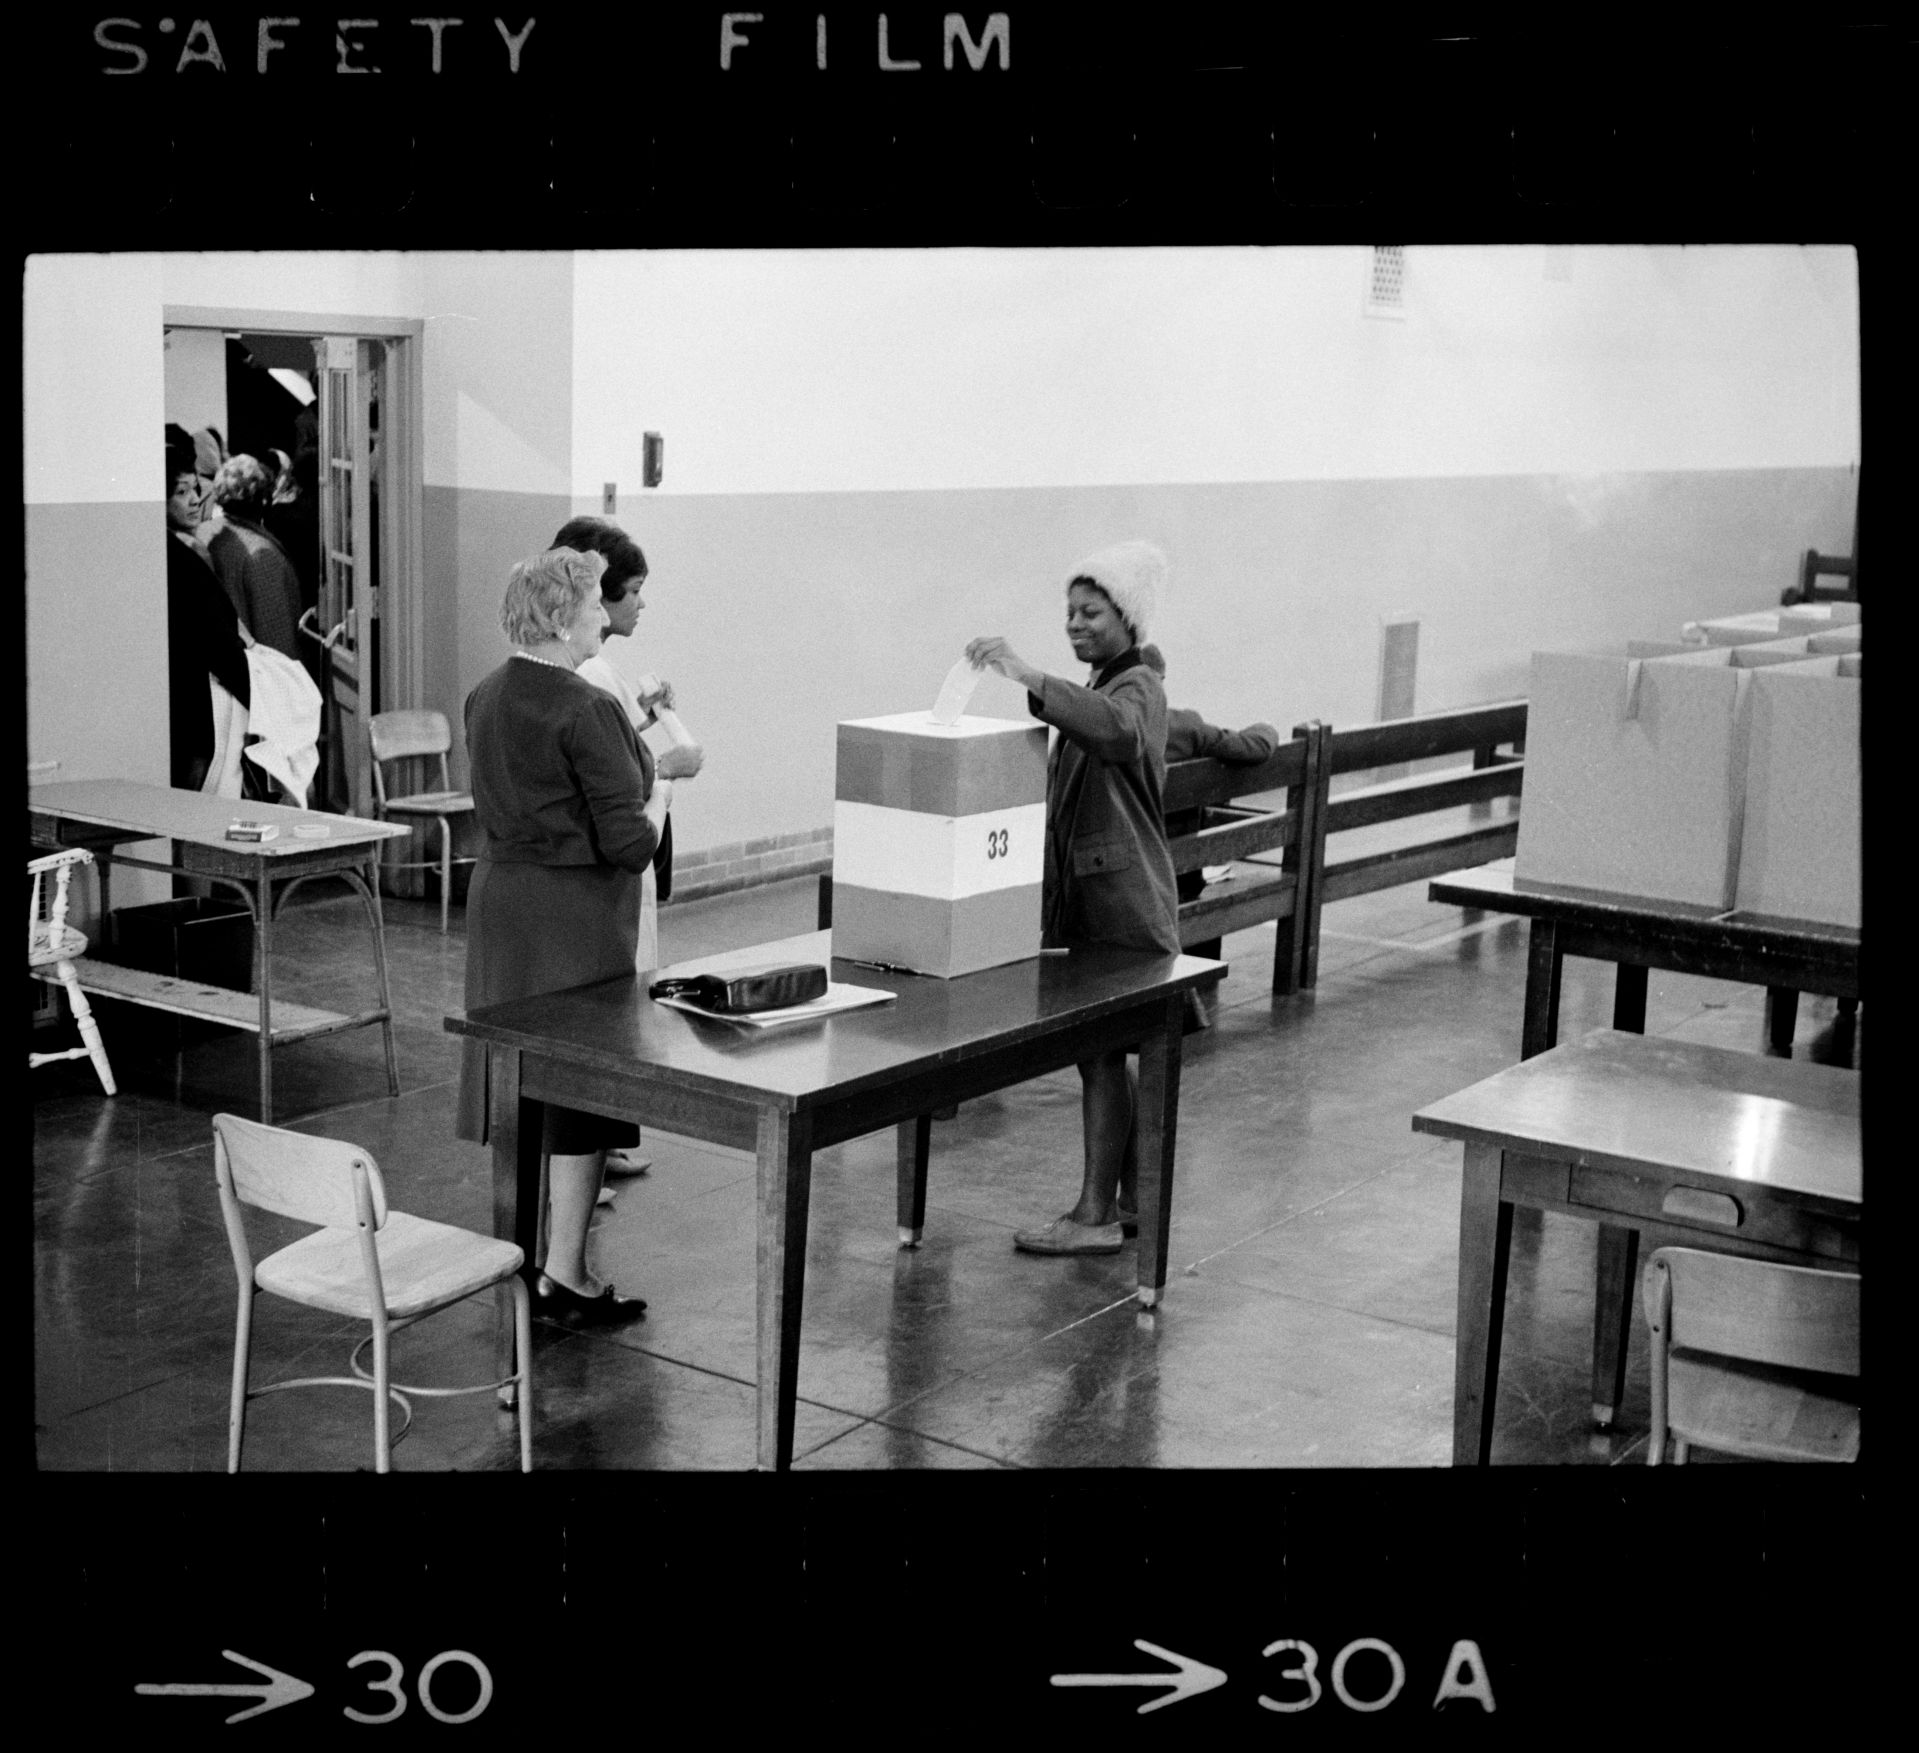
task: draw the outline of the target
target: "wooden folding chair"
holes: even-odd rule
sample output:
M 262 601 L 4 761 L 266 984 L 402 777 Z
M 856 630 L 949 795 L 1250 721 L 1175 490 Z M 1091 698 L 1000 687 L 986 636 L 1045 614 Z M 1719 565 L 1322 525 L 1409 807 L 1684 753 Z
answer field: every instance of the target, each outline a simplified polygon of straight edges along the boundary
M 1685 1462 L 1692 1444 L 1753 1458 L 1854 1461 L 1859 1454 L 1860 1279 L 1856 1274 L 1820 1270 L 1682 1247 L 1665 1247 L 1653 1252 L 1644 1276 L 1643 1301 L 1652 1332 L 1652 1426 L 1648 1463 L 1661 1464 L 1669 1434 L 1674 1442 L 1673 1462 Z
M 448 759 L 451 743 L 450 727 L 444 714 L 431 710 L 403 710 L 373 714 L 368 727 L 377 820 L 415 815 L 438 823 L 440 842 L 441 930 L 444 935 L 448 927 L 453 864 L 475 862 L 470 858 L 455 859 L 452 850 L 452 820 L 473 813 L 472 794 L 452 789 Z M 384 769 L 387 762 L 418 757 L 437 758 L 439 789 L 389 796 Z M 434 869 L 434 859 L 394 863 L 390 869 Z

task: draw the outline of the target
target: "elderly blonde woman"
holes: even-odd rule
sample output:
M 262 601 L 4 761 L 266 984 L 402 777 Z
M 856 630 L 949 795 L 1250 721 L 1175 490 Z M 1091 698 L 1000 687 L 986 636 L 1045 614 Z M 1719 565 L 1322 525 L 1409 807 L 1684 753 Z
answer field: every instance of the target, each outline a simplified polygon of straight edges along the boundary
M 475 811 L 485 838 L 468 896 L 467 1008 L 633 974 L 641 878 L 658 849 L 670 803 L 671 783 L 654 777 L 652 762 L 616 700 L 575 673 L 599 648 L 607 620 L 600 596 L 601 557 L 561 547 L 514 566 L 500 615 L 513 651 L 466 699 L 465 725 Z M 549 1105 L 545 1146 L 549 1154 L 548 1248 L 534 1285 L 535 1308 L 585 1325 L 632 1319 L 646 1306 L 595 1278 L 585 1262 L 586 1237 L 608 1150 L 637 1143 L 633 1125 Z M 458 1126 L 459 1136 L 484 1142 L 488 1115 L 485 1055 L 470 1041 L 463 1060 Z

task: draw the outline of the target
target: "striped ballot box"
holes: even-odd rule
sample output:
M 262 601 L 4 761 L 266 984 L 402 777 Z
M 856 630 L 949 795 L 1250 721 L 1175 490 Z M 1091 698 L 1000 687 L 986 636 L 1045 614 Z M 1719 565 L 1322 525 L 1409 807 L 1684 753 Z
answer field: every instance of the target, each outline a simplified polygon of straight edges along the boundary
M 1044 725 L 964 716 L 951 725 L 937 725 L 925 711 L 839 723 L 838 729 L 833 881 L 833 953 L 839 957 L 894 964 L 947 978 L 1037 955 L 1040 946 L 1047 747 Z

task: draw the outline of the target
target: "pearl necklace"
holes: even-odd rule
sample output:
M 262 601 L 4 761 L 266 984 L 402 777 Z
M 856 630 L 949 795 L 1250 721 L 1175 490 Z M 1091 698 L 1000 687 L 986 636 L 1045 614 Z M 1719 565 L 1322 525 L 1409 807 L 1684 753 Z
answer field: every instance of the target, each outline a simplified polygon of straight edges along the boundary
M 541 657 L 529 652 L 516 650 L 509 654 L 513 657 L 545 666 L 563 670 L 571 673 L 571 667 L 552 659 Z

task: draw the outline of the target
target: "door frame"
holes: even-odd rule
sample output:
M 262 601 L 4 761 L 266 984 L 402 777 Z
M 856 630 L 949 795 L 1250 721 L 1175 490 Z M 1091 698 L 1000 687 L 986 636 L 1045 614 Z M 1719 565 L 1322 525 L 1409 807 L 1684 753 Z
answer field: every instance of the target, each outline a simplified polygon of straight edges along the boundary
M 382 626 L 379 682 L 383 709 L 425 706 L 424 553 L 423 318 L 168 304 L 162 308 L 163 327 L 302 336 L 339 336 L 381 341 L 386 347 L 383 400 L 395 405 L 381 408 L 380 527 L 377 537 L 381 559 L 379 612 Z

